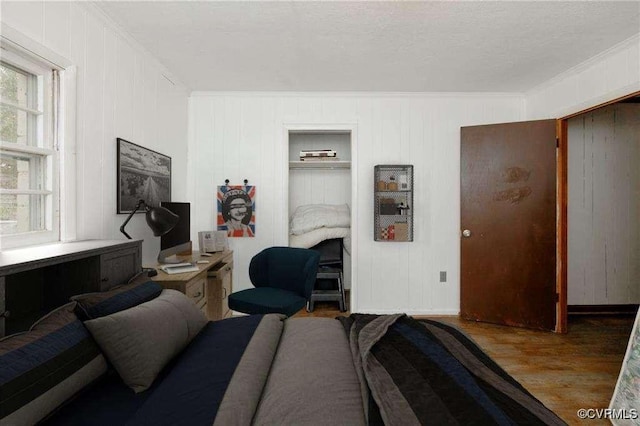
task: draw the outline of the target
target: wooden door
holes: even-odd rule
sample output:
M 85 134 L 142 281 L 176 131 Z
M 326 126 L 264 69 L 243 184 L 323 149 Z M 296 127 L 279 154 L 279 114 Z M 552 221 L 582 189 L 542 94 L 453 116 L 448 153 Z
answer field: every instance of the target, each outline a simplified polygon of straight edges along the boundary
M 466 127 L 461 128 L 461 318 L 537 329 L 555 330 L 556 319 L 556 120 L 537 121 Z

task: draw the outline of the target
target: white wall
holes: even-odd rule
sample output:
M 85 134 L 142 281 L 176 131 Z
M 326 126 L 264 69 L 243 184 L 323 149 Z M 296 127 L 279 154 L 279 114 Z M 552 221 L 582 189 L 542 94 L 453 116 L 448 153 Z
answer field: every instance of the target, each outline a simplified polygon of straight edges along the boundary
M 193 197 L 193 230 L 208 230 L 214 227 L 216 186 L 228 179 L 237 184 L 244 179 L 257 186 L 256 237 L 231 239 L 230 246 L 235 252 L 234 291 L 251 287 L 247 271 L 250 258 L 264 247 L 287 244 L 287 189 L 285 185 L 289 173 L 285 140 L 285 124 L 351 123 L 357 126 L 357 156 L 352 165 L 358 192 L 354 207 L 359 215 L 351 234 L 358 251 L 352 263 L 357 267 L 354 276 L 354 310 L 361 312 L 454 313 L 459 312 L 459 135 L 461 126 L 522 120 L 523 116 L 522 97 L 514 95 L 428 94 L 193 93 L 189 103 L 190 133 L 190 169 L 189 188 Z M 413 163 L 415 183 L 415 240 L 411 243 L 377 243 L 373 241 L 373 168 L 375 164 Z M 438 283 L 440 270 L 448 271 L 448 283 Z
M 589 60 L 559 75 L 526 93 L 526 116 L 528 120 L 551 118 L 560 118 L 612 100 L 640 90 L 640 33 Z
M 175 201 L 186 200 L 187 134 L 188 91 L 152 57 L 97 9 L 81 2 L 14 2 L 2 1 L 0 5 L 0 17 L 3 27 L 24 36 L 36 44 L 64 59 L 65 64 L 77 65 L 76 197 L 77 205 L 75 231 L 77 239 L 124 239 L 118 229 L 127 216 L 116 214 L 116 137 L 122 138 L 172 157 L 172 194 Z M 154 237 L 144 221 L 144 215 L 136 215 L 127 226 L 127 231 L 134 239 L 143 239 L 143 262 L 153 263 L 159 250 L 159 239 Z
M 568 123 L 568 305 L 581 305 L 627 304 L 640 302 L 640 225 L 638 219 L 640 212 L 640 170 L 637 166 L 640 162 L 640 104 L 625 103 L 612 105 L 570 119 Z
M 622 265 L 626 262 L 634 262 L 636 254 L 629 253 L 630 257 L 618 255 L 615 260 L 608 258 L 608 266 L 604 267 L 604 245 L 609 238 L 608 250 L 611 256 L 613 247 L 611 239 L 619 239 L 621 235 L 613 236 L 611 226 L 622 219 L 623 211 L 604 205 L 606 198 L 625 196 L 617 193 L 619 187 L 612 193 L 614 182 L 607 179 L 598 179 L 594 186 L 599 198 L 599 210 L 592 212 L 586 210 L 580 211 L 581 196 L 575 192 L 576 180 L 587 179 L 592 171 L 602 177 L 607 173 L 621 172 L 618 165 L 610 167 L 606 173 L 604 169 L 594 170 L 575 170 L 574 158 L 570 152 L 569 208 L 574 219 L 569 222 L 569 264 L 568 290 L 569 304 L 596 304 L 637 303 L 638 295 L 637 289 L 628 289 L 620 275 L 623 269 L 629 272 L 630 283 L 638 283 L 633 279 L 638 275 L 637 264 Z M 559 118 L 564 117 L 635 92 L 640 91 L 640 33 L 585 62 L 559 75 L 525 94 L 526 119 Z M 589 215 L 599 220 L 606 216 L 611 218 L 616 215 L 613 223 L 597 225 L 594 233 L 575 222 L 580 215 Z M 571 259 L 571 252 L 576 253 L 576 245 L 589 244 L 577 258 Z M 574 128 L 569 138 L 574 150 L 577 148 L 575 144 L 577 136 Z M 592 153 L 605 155 L 604 145 Z M 582 268 L 592 268 L 588 273 Z M 586 218 L 581 217 L 584 226 Z M 579 178 L 576 174 L 586 174 Z M 612 273 L 619 276 L 614 279 Z M 577 233 L 584 231 L 583 236 Z
M 93 6 L 78 2 L 4 2 L 0 3 L 0 22 L 77 66 L 77 206 L 76 238 L 122 238 L 118 229 L 125 216 L 116 214 L 116 137 L 120 137 L 173 157 L 172 192 L 176 201 L 192 201 L 192 232 L 214 228 L 215 187 L 228 178 L 235 184 L 246 178 L 258 186 L 256 238 L 230 241 L 236 252 L 235 289 L 248 288 L 247 264 L 252 255 L 264 247 L 288 242 L 285 221 L 287 198 L 283 123 L 356 123 L 360 150 L 353 172 L 359 189 L 356 203 L 359 219 L 353 236 L 358 246 L 356 309 L 362 311 L 424 313 L 457 313 L 459 304 L 459 126 L 563 116 L 640 89 L 640 37 L 633 38 L 530 91 L 523 100 L 522 96 L 445 94 L 315 94 L 197 93 L 187 102 L 188 92 L 175 78 Z M 409 163 L 415 165 L 415 241 L 411 243 L 374 243 L 372 236 L 372 205 L 373 165 L 383 163 Z M 132 236 L 144 239 L 144 262 L 152 262 L 160 246 L 138 214 L 126 228 Z M 439 270 L 447 270 L 449 283 L 438 284 Z M 187 116 L 190 135 L 187 146 Z

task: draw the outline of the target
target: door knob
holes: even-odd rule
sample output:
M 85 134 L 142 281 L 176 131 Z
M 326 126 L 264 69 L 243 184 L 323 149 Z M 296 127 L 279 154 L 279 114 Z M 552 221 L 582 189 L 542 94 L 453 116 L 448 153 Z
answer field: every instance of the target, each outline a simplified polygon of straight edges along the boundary
M 462 233 L 463 237 L 468 238 L 471 236 L 471 231 L 467 229 L 463 230 Z

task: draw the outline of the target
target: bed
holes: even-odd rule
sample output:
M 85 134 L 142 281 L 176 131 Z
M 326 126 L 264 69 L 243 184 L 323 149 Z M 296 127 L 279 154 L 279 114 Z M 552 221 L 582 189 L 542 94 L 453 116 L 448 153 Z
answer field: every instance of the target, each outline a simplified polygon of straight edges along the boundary
M 156 283 L 141 280 L 111 291 L 79 296 L 38 321 L 30 331 L 0 340 L 0 423 L 11 425 L 35 424 L 64 425 L 298 425 L 527 424 L 565 424 L 539 402 L 457 329 L 437 321 L 414 319 L 405 315 L 354 315 L 337 318 L 287 318 L 278 314 L 244 316 L 209 323 L 185 294 L 162 288 Z

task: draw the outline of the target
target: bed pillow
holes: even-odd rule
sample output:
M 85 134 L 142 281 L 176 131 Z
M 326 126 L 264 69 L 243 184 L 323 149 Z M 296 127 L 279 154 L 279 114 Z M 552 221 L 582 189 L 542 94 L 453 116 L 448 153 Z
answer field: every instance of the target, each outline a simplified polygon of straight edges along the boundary
M 71 300 L 78 302 L 76 313 L 83 320 L 93 319 L 112 314 L 132 307 L 156 298 L 162 291 L 162 286 L 152 281 L 148 278 L 147 272 L 141 272 L 135 276 L 126 284 L 104 292 L 97 292 L 78 295 L 71 297 Z
M 153 382 L 163 367 L 189 343 L 207 323 L 207 319 L 197 306 L 181 292 L 167 289 L 154 299 L 131 308 L 85 322 L 85 324 L 124 382 L 137 393 L 146 390 Z
M 318 204 L 298 206 L 290 218 L 290 233 L 294 235 L 299 235 L 322 227 L 349 228 L 351 223 L 349 206 L 346 204 L 336 205 Z
M 102 375 L 107 371 L 106 361 L 92 337 L 74 312 L 76 302 L 71 302 L 49 313 L 34 324 L 29 331 L 8 336 L 0 340 L 0 424 L 35 424 L 76 393 Z

